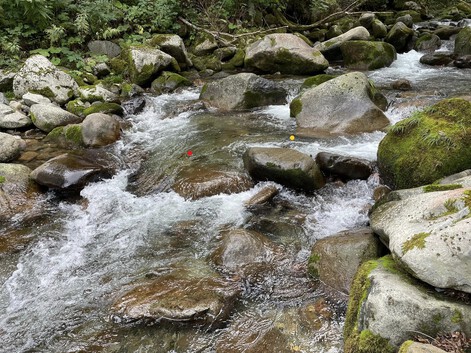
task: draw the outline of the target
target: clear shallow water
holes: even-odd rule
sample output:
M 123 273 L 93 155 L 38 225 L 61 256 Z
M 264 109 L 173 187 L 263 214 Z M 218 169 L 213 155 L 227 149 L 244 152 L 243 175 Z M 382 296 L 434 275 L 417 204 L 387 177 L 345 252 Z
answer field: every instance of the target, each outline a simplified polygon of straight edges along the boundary
M 339 231 L 365 225 L 373 189 L 378 184 L 376 176 L 367 181 L 352 181 L 346 184 L 330 184 L 312 196 L 301 195 L 282 188 L 273 208 L 255 213 L 244 208 L 243 204 L 264 185 L 260 183 L 250 190 L 239 194 L 214 196 L 195 201 L 187 201 L 166 187 L 163 193 L 149 187 L 140 197 L 130 189 L 129 179 L 137 170 L 149 175 L 149 183 L 171 182 L 180 169 L 196 165 L 223 165 L 232 170 L 242 170 L 241 156 L 248 146 L 290 147 L 312 155 L 325 151 L 346 154 L 374 161 L 377 147 L 384 134 L 380 132 L 326 140 L 288 139 L 295 131 L 295 122 L 289 116 L 289 106 L 270 106 L 251 112 L 231 114 L 204 111 L 196 102 L 199 92 L 194 90 L 151 98 L 154 104 L 141 114 L 128 117 L 132 125 L 114 151 L 121 156 L 128 166 L 111 179 L 87 186 L 82 192 L 85 203 L 59 203 L 53 213 L 54 221 L 32 227 L 36 239 L 20 252 L 0 261 L 10 264 L 2 271 L 0 293 L 0 352 L 212 352 L 219 339 L 250 340 L 250 333 L 276 328 L 285 333 L 292 345 L 304 352 L 341 352 L 345 299 L 326 293 L 324 288 L 305 277 L 305 264 L 313 242 Z M 244 227 L 261 231 L 284 250 L 286 256 L 277 265 L 277 269 L 259 281 L 245 284 L 243 295 L 226 328 L 210 332 L 194 328 L 142 327 L 126 327 L 111 322 L 109 309 L 116 298 L 145 276 L 181 264 L 206 271 L 209 265 L 207 257 L 217 245 L 221 230 Z M 400 92 L 386 91 L 393 99 L 387 114 L 392 122 L 398 121 L 420 106 L 416 97 L 425 105 L 470 86 L 469 70 L 426 68 L 418 63 L 419 54 L 412 52 L 400 56 L 392 67 L 371 72 L 369 76 L 380 87 L 386 87 L 394 80 L 401 77 L 409 78 L 416 87 L 408 96 Z M 316 326 L 305 318 L 304 309 L 323 301 L 331 314 Z M 290 80 L 286 83 L 294 96 L 301 80 Z M 186 157 L 187 150 L 193 150 L 193 158 Z M 465 82 L 467 87 L 458 87 L 457 82 Z

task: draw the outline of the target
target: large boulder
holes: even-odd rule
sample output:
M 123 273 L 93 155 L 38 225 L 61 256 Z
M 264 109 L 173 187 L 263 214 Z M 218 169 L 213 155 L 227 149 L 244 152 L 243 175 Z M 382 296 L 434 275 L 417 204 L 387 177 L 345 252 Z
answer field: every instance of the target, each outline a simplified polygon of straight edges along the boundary
M 371 227 L 389 247 L 396 261 L 403 265 L 413 276 L 435 287 L 455 289 L 466 292 L 471 293 L 471 240 L 469 236 L 471 207 L 471 188 L 458 188 L 453 190 L 429 192 L 405 197 L 401 200 L 387 202 L 377 207 L 370 216 Z
M 307 90 L 293 100 L 290 106 L 291 115 L 295 117 L 297 122 L 297 134 L 315 137 L 331 136 L 369 132 L 383 129 L 389 124 L 389 120 L 372 100 L 375 94 L 373 87 L 364 74 L 359 72 L 353 72 L 340 76 Z
M 455 39 L 455 42 L 454 53 L 460 56 L 467 55 L 471 55 L 471 27 L 464 27 L 458 34 Z
M 426 52 L 433 53 L 433 52 L 441 47 L 441 40 L 437 35 L 429 33 L 428 33 L 421 35 L 417 40 L 414 45 L 414 49 L 417 51 L 422 52 Z
M 249 46 L 246 51 L 245 62 L 245 66 L 250 69 L 253 69 L 268 73 L 273 73 L 280 72 L 284 74 L 307 75 L 325 70 L 330 64 L 318 50 L 311 47 L 302 39 L 292 34 L 270 34 Z
M 231 312 L 239 292 L 238 288 L 224 280 L 215 273 L 203 274 L 184 269 L 175 269 L 169 273 L 160 276 L 156 279 L 139 284 L 116 300 L 111 310 L 116 321 L 135 322 L 148 324 L 167 323 L 185 323 L 216 326 L 225 321 Z
M 180 71 L 177 61 L 171 56 L 161 50 L 142 46 L 143 47 L 133 47 L 129 49 L 128 58 L 130 73 L 130 77 L 133 83 L 140 85 L 148 85 L 157 75 L 161 71 L 172 68 L 176 71 Z
M 159 49 L 175 58 L 181 68 L 191 67 L 192 63 L 188 56 L 187 50 L 181 37 L 175 34 L 157 34 L 152 37 L 149 41 L 149 45 L 150 45 Z
M 401 22 L 397 22 L 390 30 L 384 40 L 388 43 L 392 44 L 395 48 L 398 53 L 403 53 L 407 51 L 409 42 L 414 34 L 414 31 Z
M 121 50 L 120 46 L 110 41 L 102 40 L 96 40 L 88 43 L 87 46 L 90 52 L 94 54 L 102 55 L 106 55 L 110 58 L 113 58 L 118 56 L 121 54 Z
M 248 149 L 243 155 L 244 166 L 252 177 L 257 180 L 270 180 L 295 189 L 311 192 L 324 186 L 325 180 L 323 175 L 315 162 L 310 156 L 292 149 L 280 148 L 270 148 L 254 147 Z
M 9 162 L 19 157 L 24 146 L 24 141 L 21 139 L 9 134 L 0 132 L 0 163 Z
M 322 52 L 328 52 L 339 48 L 344 43 L 351 40 L 360 40 L 364 41 L 369 39 L 370 34 L 366 28 L 362 26 L 358 26 L 338 36 L 324 42 L 316 44 L 314 48 Z
M 36 104 L 31 106 L 30 113 L 31 119 L 34 125 L 43 131 L 48 132 L 59 126 L 64 126 L 70 124 L 78 123 L 82 121 L 81 118 L 59 107 L 49 104 Z
M 151 91 L 157 94 L 159 94 L 171 92 L 180 87 L 191 86 L 192 82 L 186 78 L 176 73 L 164 71 L 162 74 L 151 83 Z
M 471 168 L 471 150 L 468 145 L 471 138 L 471 102 L 460 98 L 453 98 L 441 101 L 429 108 L 414 114 L 410 117 L 399 122 L 390 128 L 378 147 L 378 165 L 381 176 L 387 185 L 399 189 L 429 184 L 443 177 Z
M 390 353 L 397 352 L 397 348 L 405 341 L 413 337 L 418 332 L 433 337 L 439 332 L 446 332 L 463 331 L 467 337 L 471 334 L 471 329 L 467 318 L 471 317 L 471 306 L 457 299 L 447 298 L 444 294 L 432 290 L 404 272 L 394 261 L 388 256 L 375 261 L 368 261 L 361 266 L 352 285 L 344 329 L 345 346 L 344 353 L 360 353 L 377 352 Z
M 386 25 L 384 23 L 377 19 L 375 19 L 372 24 L 371 27 L 370 31 L 374 38 L 378 39 L 383 38 L 385 38 L 388 32 Z
M 37 185 L 30 179 L 31 170 L 27 167 L 20 164 L 4 163 L 0 163 L 0 220 L 2 223 L 11 220 L 11 217 L 19 213 L 31 210 L 37 205 L 36 201 L 38 200 L 39 192 Z
M 370 228 L 364 228 L 351 231 L 345 231 L 319 240 L 314 244 L 308 264 L 308 268 L 309 274 L 315 278 L 319 278 L 324 283 L 344 293 L 348 294 L 354 277 L 360 265 L 365 261 L 376 259 L 380 256 L 382 248 L 379 241 Z
M 78 86 L 74 79 L 66 73 L 58 69 L 45 57 L 41 55 L 34 55 L 27 59 L 25 63 L 15 77 L 13 84 L 13 89 L 16 97 L 20 98 L 28 92 L 37 93 L 49 98 L 59 104 L 64 104 L 76 94 Z
M 87 183 L 112 176 L 109 169 L 98 163 L 87 158 L 76 155 L 66 153 L 53 158 L 36 168 L 31 174 L 31 178 L 39 184 L 55 190 L 74 193 L 80 191 Z
M 334 175 L 346 180 L 360 179 L 365 180 L 369 178 L 373 171 L 372 164 L 370 161 L 352 157 L 325 152 L 321 152 L 316 155 L 316 162 L 325 175 Z
M 372 70 L 390 66 L 397 57 L 396 50 L 391 44 L 383 42 L 361 41 L 347 41 L 340 46 L 345 66 L 350 69 L 357 70 Z
M 237 193 L 249 190 L 253 185 L 253 183 L 247 175 L 237 172 L 223 171 L 206 167 L 204 168 L 193 167 L 182 170 L 178 175 L 176 181 L 173 185 L 172 188 L 180 195 L 186 199 L 197 199 L 217 195 L 222 193 L 227 194 Z
M 224 110 L 242 110 L 267 105 L 285 104 L 287 93 L 284 88 L 271 81 L 251 73 L 240 73 L 206 84 L 201 91 L 200 99 L 204 100 L 211 106 Z
M 101 113 L 94 113 L 87 116 L 81 124 L 81 129 L 83 142 L 86 146 L 95 147 L 104 146 L 112 143 L 118 140 L 120 136 L 120 124 L 115 118 L 109 115 Z

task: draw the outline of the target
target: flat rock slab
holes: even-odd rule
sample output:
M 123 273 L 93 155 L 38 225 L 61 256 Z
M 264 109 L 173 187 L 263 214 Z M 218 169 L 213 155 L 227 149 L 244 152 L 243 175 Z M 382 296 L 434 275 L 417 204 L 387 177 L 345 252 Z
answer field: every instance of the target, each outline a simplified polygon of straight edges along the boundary
M 295 189 L 311 192 L 324 186 L 325 180 L 323 175 L 314 160 L 308 155 L 302 153 L 295 150 L 283 148 L 270 148 L 254 147 L 248 149 L 244 154 L 243 159 L 245 168 L 254 179 L 259 180 L 270 180 Z

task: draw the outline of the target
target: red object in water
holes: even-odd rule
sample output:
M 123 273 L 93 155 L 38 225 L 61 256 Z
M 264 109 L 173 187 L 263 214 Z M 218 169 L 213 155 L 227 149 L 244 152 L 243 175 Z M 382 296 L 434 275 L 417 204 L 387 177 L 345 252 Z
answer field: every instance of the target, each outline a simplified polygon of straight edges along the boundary
M 193 152 L 190 150 L 188 150 L 187 153 L 188 156 L 192 156 Z

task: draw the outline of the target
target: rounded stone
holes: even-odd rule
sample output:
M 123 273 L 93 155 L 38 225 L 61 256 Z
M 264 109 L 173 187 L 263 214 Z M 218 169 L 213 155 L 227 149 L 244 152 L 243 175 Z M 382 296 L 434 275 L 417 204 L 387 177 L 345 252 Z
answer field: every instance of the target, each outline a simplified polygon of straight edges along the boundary
M 9 162 L 19 157 L 24 146 L 24 141 L 9 134 L 0 132 L 0 163 Z
M 118 121 L 110 115 L 99 113 L 94 113 L 87 116 L 81 124 L 83 141 L 86 146 L 95 147 L 104 146 L 112 143 L 116 141 L 120 138 L 120 125 Z

